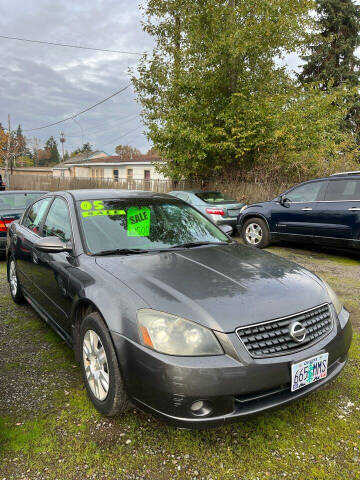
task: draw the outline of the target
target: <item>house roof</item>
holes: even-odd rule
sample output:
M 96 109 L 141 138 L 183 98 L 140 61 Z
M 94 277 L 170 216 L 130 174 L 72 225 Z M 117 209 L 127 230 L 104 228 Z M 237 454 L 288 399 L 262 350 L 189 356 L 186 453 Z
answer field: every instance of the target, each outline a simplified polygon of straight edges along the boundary
M 55 166 L 54 169 L 67 169 L 74 165 L 84 166 L 84 167 L 113 165 L 128 164 L 151 164 L 159 162 L 165 162 L 161 158 L 156 155 L 152 154 L 145 154 L 132 157 L 125 157 L 116 155 L 95 157 L 95 159 L 93 155 L 80 161 L 76 161 L 77 156 Z
M 104 154 L 107 156 L 109 155 L 106 152 L 102 151 L 95 151 L 90 153 L 86 152 L 80 153 L 70 158 L 64 162 L 63 163 L 67 165 L 68 164 L 79 164 L 87 161 L 94 158 L 99 158 L 99 155 Z
M 132 163 L 153 163 L 157 162 L 162 161 L 157 155 L 151 154 L 152 155 L 143 154 L 145 155 L 140 155 L 132 157 L 126 157 L 115 155 L 105 157 L 95 158 L 90 158 L 86 163 L 90 164 L 95 163 L 107 163 L 111 164 Z

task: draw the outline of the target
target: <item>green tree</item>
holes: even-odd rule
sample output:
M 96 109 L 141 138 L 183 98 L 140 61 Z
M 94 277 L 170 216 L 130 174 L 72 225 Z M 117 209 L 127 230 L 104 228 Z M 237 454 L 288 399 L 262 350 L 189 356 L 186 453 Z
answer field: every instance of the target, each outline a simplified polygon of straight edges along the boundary
M 249 170 L 261 162 L 272 161 L 275 152 L 281 152 L 279 160 L 291 171 L 290 165 L 294 160 L 294 151 L 299 156 L 317 151 L 326 156 L 330 152 L 336 152 L 335 143 L 343 145 L 345 140 L 335 129 L 341 113 L 335 102 L 339 94 L 334 92 L 333 103 L 321 90 L 302 87 L 276 59 L 294 51 L 303 52 L 310 39 L 307 34 L 312 24 L 310 10 L 313 5 L 312 0 L 299 0 L 293 3 L 286 0 L 253 1 L 241 0 L 148 0 L 145 10 L 146 22 L 144 28 L 155 40 L 153 55 L 143 57 L 133 82 L 143 109 L 143 117 L 149 139 L 167 161 L 162 170 L 176 180 L 181 177 L 205 177 L 232 167 Z M 316 143 L 308 138 L 310 127 L 307 123 L 314 115 L 317 119 Z M 292 138 L 294 143 L 289 151 L 289 142 L 284 133 L 286 129 L 285 118 L 292 119 Z
M 72 152 L 70 156 L 72 157 L 77 155 L 80 153 L 91 154 L 89 153 L 93 152 L 93 148 L 91 144 L 88 142 L 86 143 L 84 143 L 82 147 L 77 149 Z
M 360 44 L 360 7 L 351 0 L 316 0 L 317 21 L 316 21 L 319 34 L 316 38 L 316 43 L 310 46 L 308 54 L 302 57 L 305 62 L 301 74 L 298 76 L 303 83 L 315 82 L 320 84 L 321 88 L 328 89 L 329 85 L 338 86 L 345 84 L 352 86 L 359 86 L 359 69 L 360 63 L 355 54 L 355 50 Z
M 136 148 L 129 145 L 119 145 L 115 147 L 115 151 L 117 155 L 124 159 L 128 159 L 131 157 L 136 157 L 140 155 L 141 155 L 141 151 Z
M 44 160 L 49 162 L 48 165 L 50 164 L 54 164 L 59 163 L 60 159 L 60 157 L 57 146 L 57 142 L 52 135 L 47 141 L 45 145 L 45 151 L 48 152 L 48 160 L 45 155 Z M 40 162 L 40 157 L 39 159 L 39 164 Z
M 360 62 L 354 51 L 360 46 L 360 7 L 351 0 L 316 0 L 317 22 L 317 31 L 316 42 L 310 46 L 308 53 L 302 57 L 305 63 L 299 77 L 303 84 L 316 82 L 326 92 L 331 88 L 346 85 L 350 90 L 353 86 L 355 91 L 343 99 L 348 106 L 342 124 L 356 135 L 355 137 L 360 144 L 360 97 L 357 91 L 359 86 L 360 70 L 359 72 Z

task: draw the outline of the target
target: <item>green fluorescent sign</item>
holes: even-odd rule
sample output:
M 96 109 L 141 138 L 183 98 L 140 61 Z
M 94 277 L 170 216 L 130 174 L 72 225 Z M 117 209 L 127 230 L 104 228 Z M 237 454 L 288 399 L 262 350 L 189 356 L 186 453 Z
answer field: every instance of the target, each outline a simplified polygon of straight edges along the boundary
M 80 206 L 82 210 L 82 217 L 105 216 L 124 215 L 127 213 L 123 210 L 117 210 L 113 209 L 105 210 L 104 208 L 103 201 L 93 201 L 83 201 Z
M 124 215 L 125 215 L 125 210 L 92 210 L 90 211 L 83 211 L 82 214 L 83 217 L 104 216 Z
M 146 237 L 150 235 L 150 208 L 144 207 L 139 208 L 137 207 L 132 207 L 127 210 L 127 224 L 128 236 L 142 236 Z

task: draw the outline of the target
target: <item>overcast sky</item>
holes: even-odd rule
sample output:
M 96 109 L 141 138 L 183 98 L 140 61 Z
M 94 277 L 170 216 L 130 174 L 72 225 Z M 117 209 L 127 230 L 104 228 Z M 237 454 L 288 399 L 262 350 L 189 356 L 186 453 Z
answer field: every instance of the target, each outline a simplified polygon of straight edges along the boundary
M 108 96 L 129 83 L 128 68 L 136 66 L 139 56 L 97 52 L 86 50 L 27 43 L 0 38 L 0 121 L 6 126 L 7 114 L 11 113 L 12 129 L 20 123 L 24 130 L 31 129 L 54 122 L 80 111 Z M 0 0 L 0 34 L 45 41 L 74 44 L 99 48 L 141 52 L 152 48 L 152 39 L 142 31 L 141 22 L 140 0 Z M 29 137 L 37 136 L 43 144 L 52 134 L 58 141 L 60 132 L 64 131 L 66 138 L 65 148 L 71 151 L 81 145 L 83 128 L 85 142 L 89 141 L 95 148 L 111 154 L 118 143 L 134 145 L 145 153 L 149 147 L 140 119 L 140 107 L 137 103 L 131 87 L 123 93 L 78 118 L 76 124 L 71 120 L 60 125 L 33 132 L 24 132 Z M 300 62 L 296 55 L 290 55 L 285 61 L 291 69 L 296 69 Z
M 24 130 L 48 124 L 73 114 L 99 101 L 129 83 L 128 68 L 136 66 L 139 56 L 97 52 L 68 48 L 26 43 L 0 38 L 0 121 L 6 126 L 7 114 L 11 114 L 12 129 L 20 123 Z M 98 48 L 132 51 L 151 50 L 152 39 L 141 31 L 141 13 L 137 0 L 63 0 L 56 2 L 52 0 L 0 0 L 0 34 L 39 40 L 82 45 Z M 100 106 L 77 118 L 84 132 L 84 140 L 89 142 L 96 148 L 111 154 L 118 143 L 130 143 L 145 152 L 149 147 L 139 115 L 140 107 L 136 102 L 132 87 Z M 71 150 L 80 146 L 82 141 L 81 128 L 71 120 L 60 125 L 35 132 L 24 132 L 28 136 L 37 136 L 43 143 L 52 134 L 58 141 L 60 132 L 64 131 L 66 138 L 66 149 Z

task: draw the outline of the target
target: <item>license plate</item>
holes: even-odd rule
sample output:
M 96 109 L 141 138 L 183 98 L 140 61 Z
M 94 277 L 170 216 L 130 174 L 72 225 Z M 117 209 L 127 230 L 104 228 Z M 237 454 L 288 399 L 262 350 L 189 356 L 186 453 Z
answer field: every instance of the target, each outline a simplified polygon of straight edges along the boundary
M 292 378 L 291 387 L 291 391 L 295 391 L 308 385 L 324 378 L 327 376 L 328 357 L 328 353 L 324 353 L 319 355 L 295 364 L 291 364 L 291 374 Z

